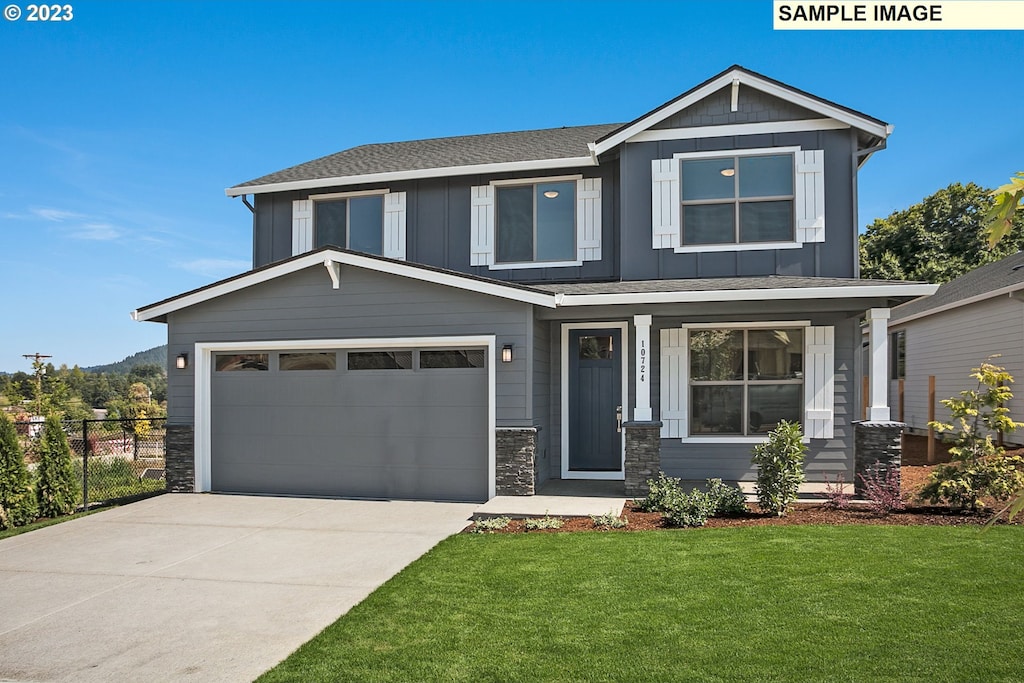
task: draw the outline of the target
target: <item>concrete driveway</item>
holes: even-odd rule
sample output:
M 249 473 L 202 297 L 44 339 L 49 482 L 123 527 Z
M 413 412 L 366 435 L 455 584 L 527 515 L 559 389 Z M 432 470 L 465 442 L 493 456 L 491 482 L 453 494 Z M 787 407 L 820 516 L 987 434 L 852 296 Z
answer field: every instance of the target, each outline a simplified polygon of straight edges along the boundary
M 313 636 L 442 539 L 464 528 L 476 504 L 335 500 L 197 494 L 160 496 L 0 541 L 0 681 L 251 681 Z

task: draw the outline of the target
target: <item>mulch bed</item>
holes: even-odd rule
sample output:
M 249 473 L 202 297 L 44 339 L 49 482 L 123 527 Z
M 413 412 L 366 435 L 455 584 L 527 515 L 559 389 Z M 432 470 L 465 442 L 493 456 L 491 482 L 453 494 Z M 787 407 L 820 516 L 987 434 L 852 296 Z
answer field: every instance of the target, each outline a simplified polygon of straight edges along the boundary
M 933 466 L 905 466 L 901 469 L 903 498 L 907 505 L 903 511 L 886 514 L 875 513 L 862 504 L 852 504 L 844 509 L 835 509 L 824 504 L 804 503 L 793 506 L 783 518 L 761 513 L 754 503 L 747 514 L 709 519 L 704 528 L 806 525 L 893 525 L 897 526 L 926 525 L 944 526 L 983 525 L 989 521 L 993 511 L 1002 508 L 991 506 L 984 511 L 975 513 L 959 511 L 948 507 L 925 505 L 916 500 L 916 494 L 926 482 L 932 470 Z M 666 525 L 660 513 L 642 512 L 633 507 L 632 501 L 628 501 L 623 516 L 629 520 L 626 527 L 609 530 L 626 532 L 677 528 Z M 525 520 L 513 519 L 506 528 L 494 533 L 559 533 L 598 530 L 589 517 L 565 518 L 561 529 L 525 530 Z M 1009 523 L 1003 518 L 998 524 L 1024 525 L 1024 513 Z

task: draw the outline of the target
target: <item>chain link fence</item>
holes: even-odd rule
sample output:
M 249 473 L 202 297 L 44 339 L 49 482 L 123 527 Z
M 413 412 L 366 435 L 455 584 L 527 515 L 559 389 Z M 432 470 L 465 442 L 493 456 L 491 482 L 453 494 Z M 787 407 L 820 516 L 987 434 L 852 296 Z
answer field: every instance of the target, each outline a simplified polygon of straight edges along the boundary
M 72 464 L 77 480 L 80 484 L 78 509 L 83 509 L 165 492 L 165 466 L 166 420 L 162 418 L 139 419 L 92 419 L 64 421 L 63 426 L 71 448 Z M 15 423 L 29 470 L 34 473 L 39 461 L 38 448 L 43 428 L 43 421 L 39 419 Z

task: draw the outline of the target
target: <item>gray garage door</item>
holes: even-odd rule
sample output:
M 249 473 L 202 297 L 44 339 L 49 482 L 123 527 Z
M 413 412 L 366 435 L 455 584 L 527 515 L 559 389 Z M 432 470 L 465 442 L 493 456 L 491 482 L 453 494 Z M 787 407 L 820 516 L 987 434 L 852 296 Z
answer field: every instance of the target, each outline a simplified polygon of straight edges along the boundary
M 212 490 L 226 492 L 440 500 L 479 501 L 487 499 L 487 359 L 483 349 L 434 349 L 389 351 L 371 350 L 304 351 L 232 354 L 215 353 L 212 382 L 211 421 L 212 453 Z

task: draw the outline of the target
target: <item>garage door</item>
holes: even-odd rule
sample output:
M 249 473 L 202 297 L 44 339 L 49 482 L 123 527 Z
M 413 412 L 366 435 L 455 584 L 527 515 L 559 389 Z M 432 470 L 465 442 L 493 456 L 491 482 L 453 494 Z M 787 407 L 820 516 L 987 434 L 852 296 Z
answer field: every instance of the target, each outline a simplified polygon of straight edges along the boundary
M 211 486 L 214 491 L 276 494 L 471 501 L 488 499 L 487 356 L 483 348 L 445 349 L 276 351 L 264 353 L 215 353 L 211 370 Z

